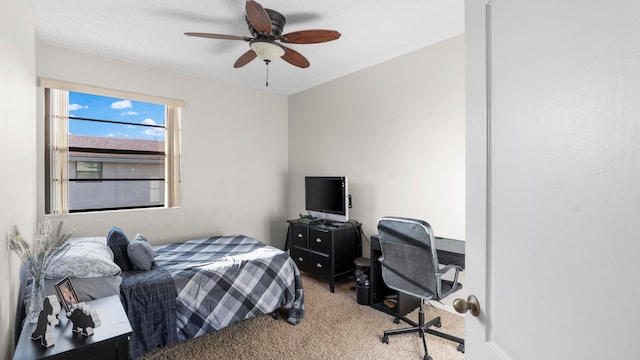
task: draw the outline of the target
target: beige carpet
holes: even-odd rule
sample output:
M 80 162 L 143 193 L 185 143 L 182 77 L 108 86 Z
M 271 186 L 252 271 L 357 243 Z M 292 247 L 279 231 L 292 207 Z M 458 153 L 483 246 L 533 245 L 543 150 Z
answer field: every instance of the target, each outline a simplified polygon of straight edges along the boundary
M 367 306 L 359 305 L 356 301 L 356 293 L 349 289 L 354 283 L 345 281 L 337 285 L 335 293 L 330 292 L 327 284 L 307 275 L 303 274 L 302 278 L 305 291 L 305 316 L 301 323 L 295 326 L 288 323 L 281 317 L 276 321 L 270 314 L 247 320 L 218 331 L 147 354 L 143 359 L 149 360 L 172 359 L 279 359 L 402 359 L 421 360 L 424 354 L 421 340 L 417 334 L 407 334 L 392 336 L 388 345 L 381 342 L 381 336 L 384 330 L 409 326 L 404 323 L 394 324 L 391 316 Z M 464 354 L 457 351 L 457 344 L 431 335 L 426 335 L 430 354 L 434 360 L 449 360 L 464 359 Z M 457 336 L 464 336 L 464 322 L 461 316 L 426 305 L 425 316 L 427 320 L 439 315 L 442 316 L 442 326 L 439 330 Z M 407 316 L 417 322 L 417 309 Z

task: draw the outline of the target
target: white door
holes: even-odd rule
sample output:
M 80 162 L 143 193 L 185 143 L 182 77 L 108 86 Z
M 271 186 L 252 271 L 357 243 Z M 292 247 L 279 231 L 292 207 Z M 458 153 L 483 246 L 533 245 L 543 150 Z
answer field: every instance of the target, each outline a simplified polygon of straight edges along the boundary
M 467 214 L 467 261 L 466 290 L 478 298 L 481 310 L 479 318 L 466 314 L 466 358 L 472 360 L 507 359 L 640 359 L 640 272 L 637 265 L 640 254 L 640 0 L 466 0 L 467 80 Z

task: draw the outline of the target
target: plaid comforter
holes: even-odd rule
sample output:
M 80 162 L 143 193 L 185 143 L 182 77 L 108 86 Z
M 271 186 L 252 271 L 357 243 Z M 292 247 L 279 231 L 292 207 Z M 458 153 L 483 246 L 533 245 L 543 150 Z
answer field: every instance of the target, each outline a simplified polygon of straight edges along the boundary
M 155 263 L 168 271 L 173 279 L 177 291 L 176 314 L 176 323 L 178 330 L 178 341 L 187 340 L 255 316 L 271 313 L 281 308 L 288 309 L 288 321 L 293 324 L 300 323 L 304 313 L 304 294 L 299 271 L 293 260 L 285 252 L 245 236 L 239 235 L 207 238 L 155 247 L 156 252 Z
M 132 327 L 132 333 L 129 343 L 130 359 L 137 359 L 143 355 L 158 348 L 170 345 L 177 341 L 175 312 L 176 304 L 176 290 L 172 279 L 168 271 L 154 263 L 150 271 L 141 271 L 135 270 L 122 272 L 122 281 L 120 288 L 120 297 Z

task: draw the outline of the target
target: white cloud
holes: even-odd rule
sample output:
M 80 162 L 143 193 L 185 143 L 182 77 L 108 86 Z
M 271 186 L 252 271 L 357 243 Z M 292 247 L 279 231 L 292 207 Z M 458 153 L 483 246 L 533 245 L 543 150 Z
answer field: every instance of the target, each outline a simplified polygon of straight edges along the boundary
M 107 137 L 111 137 L 126 138 L 130 137 L 130 135 L 119 132 L 120 133 L 111 133 L 107 134 Z
M 114 109 L 120 109 L 131 108 L 132 106 L 132 104 L 130 100 L 120 100 L 122 101 L 118 101 L 111 104 L 111 108 Z
M 128 111 L 120 113 L 120 115 L 125 116 L 129 116 L 138 115 L 138 112 L 132 111 Z
M 143 134 L 149 137 L 154 138 L 164 138 L 165 133 L 165 129 L 163 128 L 148 128 L 143 131 Z M 149 118 L 147 118 L 141 122 L 142 124 L 147 125 L 156 125 L 156 123 L 153 119 Z
M 155 138 L 164 137 L 164 129 L 158 128 L 151 128 L 143 131 L 143 133 L 147 136 Z
M 69 104 L 69 110 L 72 111 L 83 109 L 87 109 L 88 107 L 87 105 L 83 106 L 79 104 Z

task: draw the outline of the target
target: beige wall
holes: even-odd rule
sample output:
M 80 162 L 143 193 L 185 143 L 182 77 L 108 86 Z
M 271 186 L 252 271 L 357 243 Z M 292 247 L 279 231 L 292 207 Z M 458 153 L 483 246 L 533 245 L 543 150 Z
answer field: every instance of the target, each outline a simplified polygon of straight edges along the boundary
M 362 222 L 367 235 L 375 235 L 377 218 L 390 215 L 422 218 L 431 223 L 437 236 L 464 239 L 465 118 L 464 113 L 464 36 L 461 35 L 289 97 L 289 186 L 288 215 L 296 218 L 304 209 L 304 175 L 337 175 L 349 177 L 349 190 L 353 197 L 353 207 L 350 211 L 350 217 Z
M 286 215 L 287 134 L 287 97 L 261 91 L 230 86 L 212 81 L 186 76 L 38 43 L 37 48 L 37 76 L 109 88 L 184 100 L 186 105 L 182 113 L 182 130 L 183 206 L 178 209 L 155 209 L 92 214 L 73 214 L 54 218 L 65 221 L 65 227 L 75 228 L 78 235 L 106 235 L 112 225 L 120 226 L 131 238 L 138 233 L 146 235 L 154 245 L 202 236 L 239 233 L 248 235 L 278 246 L 283 246 L 286 227 L 283 222 Z M 43 158 L 39 155 L 37 166 L 38 172 L 38 214 L 43 214 Z M 38 154 L 43 154 L 43 128 L 38 126 Z M 38 118 L 42 119 L 42 89 L 38 89 Z
M 17 299 L 19 260 L 9 251 L 6 238 L 13 225 L 19 226 L 24 236 L 31 237 L 36 219 L 36 178 L 35 95 L 35 35 L 30 3 L 20 0 L 3 1 L 0 16 L 0 151 L 0 166 L 3 170 L 0 174 L 0 257 L 0 281 L 3 285 L 0 294 L 0 358 L 5 359 L 11 358 L 14 340 L 14 322 Z

